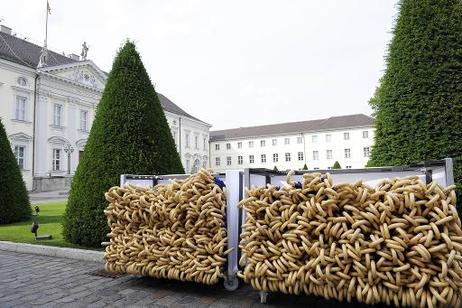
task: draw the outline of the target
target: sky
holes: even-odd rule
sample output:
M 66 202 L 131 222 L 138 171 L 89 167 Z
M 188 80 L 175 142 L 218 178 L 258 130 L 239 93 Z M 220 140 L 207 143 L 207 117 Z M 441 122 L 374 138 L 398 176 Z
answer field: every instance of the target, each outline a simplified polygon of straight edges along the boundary
M 156 89 L 193 116 L 213 125 L 211 130 L 316 119 L 356 113 L 372 114 L 368 103 L 385 68 L 384 61 L 398 7 L 395 0 L 227 0 L 77 0 L 49 0 L 51 11 L 48 26 L 48 45 L 53 51 L 80 54 L 82 42 L 86 41 L 89 47 L 88 58 L 105 71 L 110 71 L 115 54 L 127 38 L 134 41 Z M 1 1 L 0 22 L 10 27 L 17 36 L 42 44 L 45 34 L 46 0 Z

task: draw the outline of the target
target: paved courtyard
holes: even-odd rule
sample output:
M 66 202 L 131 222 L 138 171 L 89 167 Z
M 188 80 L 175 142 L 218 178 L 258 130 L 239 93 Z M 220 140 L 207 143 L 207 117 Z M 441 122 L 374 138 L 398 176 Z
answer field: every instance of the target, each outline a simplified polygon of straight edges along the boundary
M 307 307 L 338 307 L 340 303 L 333 301 L 326 301 L 319 298 L 304 296 L 290 296 L 279 294 L 275 294 L 268 298 L 268 305 L 260 304 L 257 292 L 246 285 L 233 292 L 226 291 L 220 284 L 212 287 L 190 283 L 153 279 L 128 275 L 117 278 L 112 278 L 90 275 L 90 273 L 102 268 L 102 264 L 83 261 L 10 252 L 0 250 L 0 307 L 30 307 L 34 306 L 55 307 Z M 361 305 L 344 305 L 357 307 Z

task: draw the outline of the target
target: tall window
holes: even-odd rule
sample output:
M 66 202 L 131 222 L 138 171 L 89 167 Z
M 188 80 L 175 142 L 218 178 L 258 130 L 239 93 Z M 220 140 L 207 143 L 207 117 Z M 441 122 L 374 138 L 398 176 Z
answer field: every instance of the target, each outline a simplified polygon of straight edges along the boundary
M 243 164 L 243 157 L 242 156 L 238 156 L 238 164 L 241 165 Z
M 58 104 L 54 104 L 54 118 L 53 116 L 54 121 L 53 123 L 55 127 L 56 126 L 60 127 L 62 123 L 62 105 Z
M 370 155 L 370 148 L 368 147 L 364 147 L 363 149 L 364 157 L 369 157 Z
M 254 163 L 254 155 L 249 155 L 249 163 L 252 164 Z
M 198 136 L 195 136 L 195 148 L 196 150 L 199 149 Z
M 369 137 L 368 131 L 364 131 L 363 130 L 362 135 L 364 139 L 368 139 Z
M 190 137 L 189 133 L 186 133 L 185 136 L 185 144 L 186 148 L 189 148 L 190 146 Z
M 317 151 L 313 151 L 313 160 L 319 160 L 319 152 Z
M 351 158 L 351 150 L 349 149 L 344 149 L 344 154 L 345 158 Z
M 220 157 L 216 157 L 215 160 L 215 164 L 216 166 L 220 166 L 221 162 Z
M 297 144 L 302 144 L 303 140 L 301 136 L 298 136 L 297 139 Z
M 16 120 L 25 121 L 25 116 L 26 104 L 27 98 L 22 96 L 16 96 L 15 116 L 15 118 Z
M 290 162 L 291 160 L 291 154 L 289 153 L 285 153 L 285 160 L 286 162 Z
M 304 159 L 304 153 L 302 152 L 298 152 L 298 159 L 299 161 L 303 161 Z
M 238 149 L 241 149 L 242 147 L 242 142 L 238 142 L 237 145 L 238 145 Z
M 249 148 L 253 148 L 254 144 L 254 142 L 252 141 L 250 141 L 248 142 Z
M 266 154 L 261 154 L 261 163 L 266 163 Z
M 278 162 L 278 155 L 279 154 L 275 153 L 273 155 L 273 162 Z
M 215 144 L 215 150 L 218 151 L 220 150 L 220 144 Z
M 88 111 L 84 110 L 81 110 L 80 113 L 80 129 L 85 132 L 88 131 Z
M 326 134 L 325 136 L 326 142 L 331 142 L 331 134 Z
M 190 171 L 190 161 L 188 158 L 186 161 L 186 173 L 189 173 Z
M 332 159 L 332 150 L 326 150 L 326 155 L 327 159 Z
M 229 150 L 231 149 L 231 144 L 230 143 L 226 143 L 226 149 Z
M 20 169 L 22 170 L 25 169 L 25 165 L 24 161 L 25 157 L 25 147 L 23 146 L 15 146 L 14 150 L 14 154 L 15 156 Z
M 52 169 L 53 171 L 57 171 L 61 170 L 61 149 L 53 149 L 52 158 Z
M 317 143 L 318 141 L 318 136 L 316 135 L 312 135 L 312 143 Z
M 260 143 L 261 147 L 265 147 L 266 143 L 265 140 L 261 140 Z
M 203 150 L 205 151 L 207 149 L 207 145 L 206 138 L 203 138 Z
M 277 139 L 272 139 L 272 145 L 275 146 L 277 145 Z
M 344 135 L 344 140 L 349 140 L 350 138 L 350 133 L 349 132 L 345 132 Z
M 285 145 L 289 145 L 290 143 L 290 138 L 284 138 L 284 143 Z
M 227 156 L 227 164 L 229 167 L 232 163 L 232 159 L 231 156 Z

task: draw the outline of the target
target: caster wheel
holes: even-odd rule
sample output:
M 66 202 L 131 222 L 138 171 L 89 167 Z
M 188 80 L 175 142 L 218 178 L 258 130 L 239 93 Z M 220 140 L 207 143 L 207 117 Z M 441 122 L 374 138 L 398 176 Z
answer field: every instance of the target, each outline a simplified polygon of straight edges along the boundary
M 235 276 L 234 275 L 231 279 L 227 278 L 224 279 L 224 285 L 225 289 L 229 291 L 233 291 L 237 289 L 239 285 L 239 281 L 237 277 Z
M 268 293 L 264 291 L 260 291 L 259 293 L 260 297 L 260 303 L 265 304 L 267 303 L 267 297 Z

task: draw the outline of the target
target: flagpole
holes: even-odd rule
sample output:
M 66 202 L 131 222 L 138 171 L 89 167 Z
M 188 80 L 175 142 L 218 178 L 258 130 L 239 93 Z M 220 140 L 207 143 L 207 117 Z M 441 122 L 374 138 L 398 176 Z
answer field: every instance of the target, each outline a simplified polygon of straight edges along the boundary
M 48 21 L 49 9 L 49 5 L 48 0 L 47 0 L 46 11 L 46 28 L 45 39 L 44 46 L 46 49 L 47 45 L 47 37 Z

